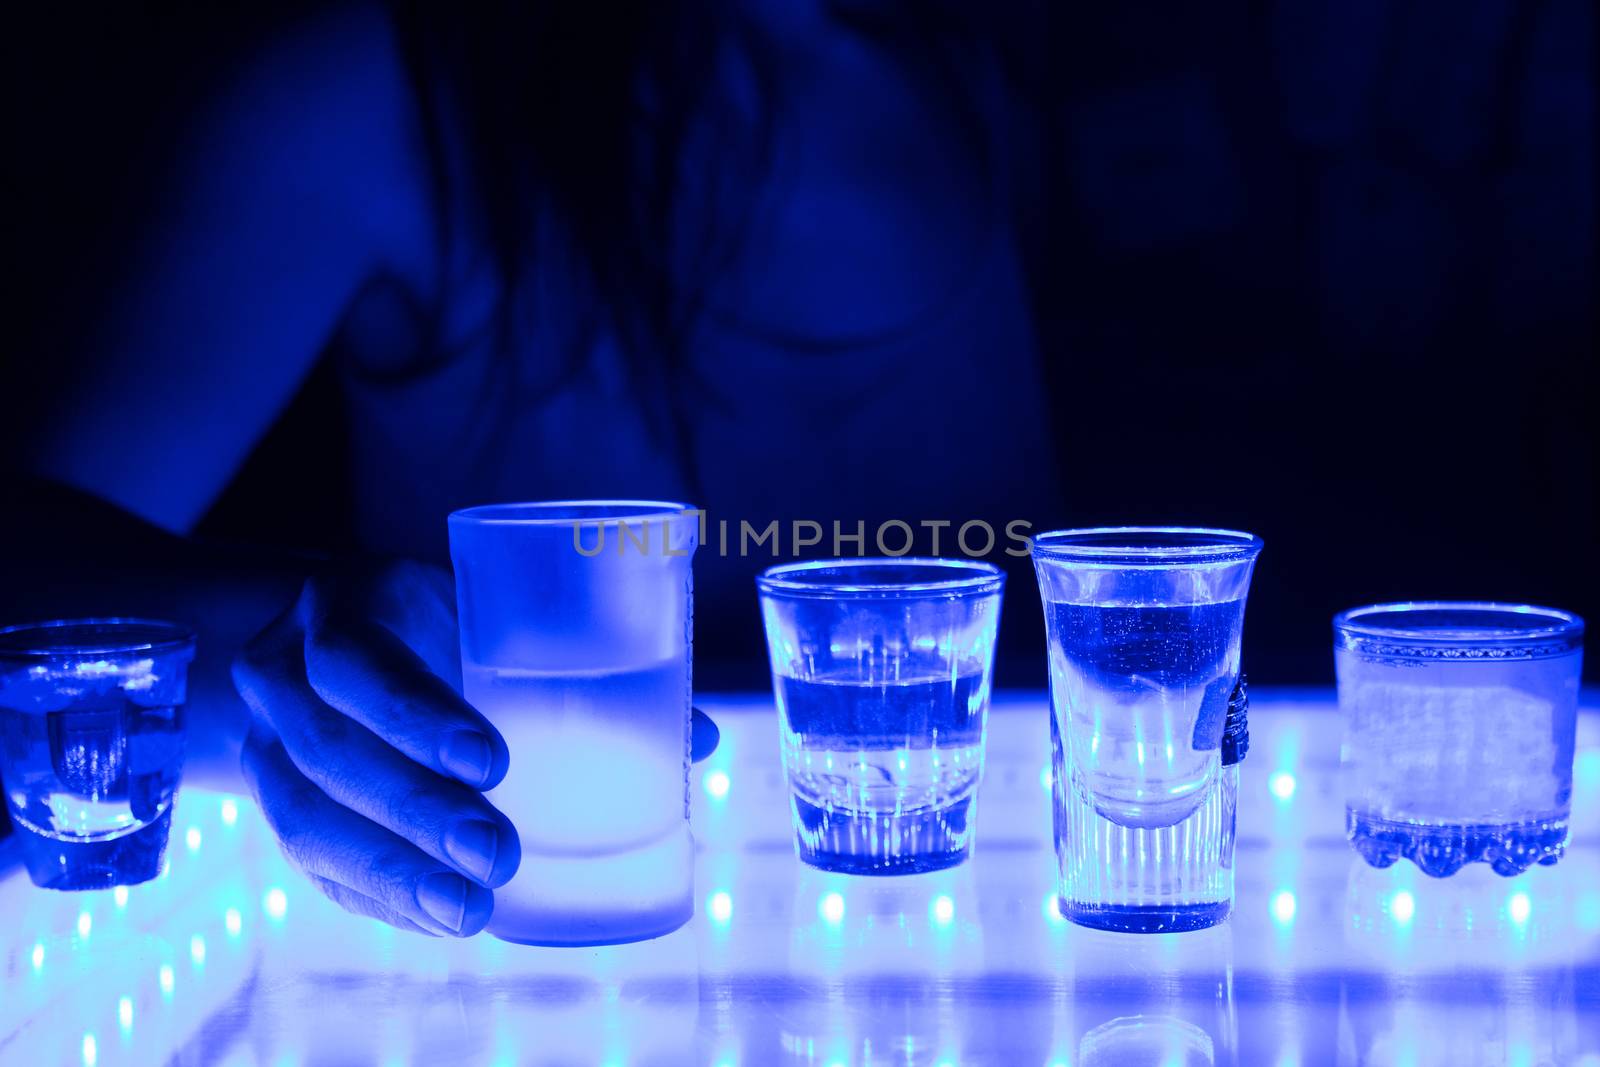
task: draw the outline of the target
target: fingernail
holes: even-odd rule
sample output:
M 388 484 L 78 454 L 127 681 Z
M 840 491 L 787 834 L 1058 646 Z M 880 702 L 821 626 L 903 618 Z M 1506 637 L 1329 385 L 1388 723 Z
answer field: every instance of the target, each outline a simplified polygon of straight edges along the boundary
M 492 767 L 492 748 L 488 738 L 481 733 L 470 731 L 455 731 L 447 736 L 441 749 L 441 763 L 449 772 L 470 785 L 481 786 L 487 781 Z
M 480 882 L 487 884 L 491 879 L 498 852 L 498 831 L 493 824 L 480 820 L 470 820 L 456 825 L 449 830 L 444 839 L 444 850 L 451 860 Z
M 416 893 L 418 903 L 427 914 L 453 933 L 460 933 L 464 920 L 468 883 L 459 876 L 448 872 L 437 872 L 426 876 L 419 881 Z

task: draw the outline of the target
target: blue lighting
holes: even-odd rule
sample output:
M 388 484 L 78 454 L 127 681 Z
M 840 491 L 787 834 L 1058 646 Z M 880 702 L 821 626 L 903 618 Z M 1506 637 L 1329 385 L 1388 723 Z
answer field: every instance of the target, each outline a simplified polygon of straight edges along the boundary
M 829 924 L 836 925 L 843 921 L 845 910 L 845 902 L 843 896 L 837 892 L 829 892 L 821 897 L 818 907 L 820 917 Z
M 186 846 L 190 852 L 197 852 L 201 845 L 202 838 L 200 829 L 196 826 L 192 826 L 187 829 L 185 836 L 185 840 Z
M 223 801 L 221 807 L 221 816 L 224 824 L 231 827 L 236 824 L 238 816 L 238 810 L 236 802 L 230 798 Z
M 94 1034 L 85 1034 L 82 1041 L 82 1059 L 86 1067 L 94 1067 L 97 1061 L 97 1043 Z
M 1297 784 L 1294 775 L 1286 771 L 1279 771 L 1270 776 L 1268 784 L 1270 791 L 1281 802 L 1288 802 L 1295 793 Z
M 1390 913 L 1397 924 L 1408 925 L 1411 921 L 1415 912 L 1415 902 L 1411 893 L 1405 890 L 1401 890 L 1394 893 L 1390 901 Z
M 202 935 L 194 934 L 190 942 L 190 955 L 193 963 L 197 968 L 204 965 L 206 954 L 206 942 Z
M 287 898 L 284 890 L 278 887 L 272 887 L 263 896 L 263 907 L 267 915 L 275 921 L 280 921 L 284 918 L 287 908 Z
M 31 959 L 33 969 L 37 971 L 41 970 L 45 959 L 45 949 L 43 943 L 35 943 L 32 950 Z
M 1063 924 L 1067 921 L 1060 911 L 1058 896 L 1054 893 L 1049 893 L 1043 898 L 1042 911 L 1047 921 L 1052 925 L 1058 926 Z
M 953 920 L 955 909 L 953 900 L 950 896 L 942 894 L 935 897 L 930 906 L 930 914 L 933 922 L 939 926 L 948 926 Z
M 1583 895 L 1578 902 L 1577 917 L 1580 928 L 1586 931 L 1600 930 L 1600 893 L 1591 892 Z
M 1507 904 L 1507 910 L 1512 922 L 1519 926 L 1526 924 L 1531 911 L 1531 902 L 1527 894 L 1519 891 L 1511 895 Z
M 113 892 L 113 896 L 116 907 L 120 910 L 126 907 L 129 897 L 129 891 L 127 886 L 118 885 Z
M 133 1021 L 133 1002 L 131 997 L 125 995 L 118 1000 L 118 1016 L 120 1029 L 125 1034 L 131 1030 Z
M 1271 911 L 1275 923 L 1281 927 L 1287 927 L 1293 924 L 1297 906 L 1296 895 L 1290 890 L 1281 890 L 1273 896 L 1271 903 Z
M 76 928 L 80 938 L 87 939 L 90 935 L 92 928 L 92 915 L 86 910 L 80 912 L 77 919 Z
M 159 969 L 158 976 L 159 985 L 164 999 L 171 999 L 175 986 L 175 975 L 173 969 L 170 965 L 163 964 Z
M 225 927 L 230 937 L 237 938 L 241 932 L 242 926 L 242 918 L 240 913 L 237 909 L 229 908 L 225 914 Z
M 733 909 L 733 903 L 731 895 L 725 891 L 717 891 L 708 898 L 707 911 L 713 922 L 719 925 L 725 925 L 730 921 Z
M 721 800 L 725 798 L 729 791 L 731 784 L 728 774 L 720 770 L 713 770 L 706 773 L 704 777 L 704 787 L 707 794 L 715 800 Z
M 1600 789 L 1600 750 L 1591 750 L 1580 753 L 1575 759 L 1575 779 L 1578 786 L 1583 789 Z

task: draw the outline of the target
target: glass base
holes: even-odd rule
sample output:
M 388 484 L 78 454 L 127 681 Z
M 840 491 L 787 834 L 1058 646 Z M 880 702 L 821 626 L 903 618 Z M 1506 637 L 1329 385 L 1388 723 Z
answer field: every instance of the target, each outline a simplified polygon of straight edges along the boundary
M 1229 901 L 1169 907 L 1151 906 L 1125 906 L 1077 903 L 1059 898 L 1057 907 L 1063 916 L 1076 924 L 1100 930 L 1139 933 L 1162 933 L 1198 930 L 1217 925 L 1226 919 L 1232 909 Z
M 510 943 L 559 947 L 587 947 L 649 940 L 670 933 L 688 922 L 694 914 L 694 844 L 686 825 L 648 845 L 618 852 L 578 855 L 542 852 L 525 846 L 521 868 L 509 884 L 495 891 L 495 908 L 486 931 Z
M 800 861 L 821 870 L 856 875 L 889 876 L 926 873 L 951 868 L 964 862 L 970 854 L 973 800 L 970 796 L 938 810 L 888 814 L 827 810 L 797 797 L 791 798 Z
M 101 840 L 75 840 L 41 834 L 20 819 L 16 820 L 15 830 L 21 842 L 24 859 L 32 882 L 38 887 L 66 891 L 100 890 L 139 884 L 155 878 L 162 870 L 170 829 L 172 808 L 170 804 L 155 820 L 118 837 Z
M 1422 872 L 1438 879 L 1451 876 L 1470 863 L 1488 863 L 1496 873 L 1509 878 L 1520 874 L 1536 864 L 1550 866 L 1558 862 L 1564 854 L 1569 832 L 1567 818 L 1494 825 L 1474 824 L 1449 824 L 1395 821 L 1346 808 L 1347 835 L 1355 849 L 1370 866 L 1384 869 L 1402 858 L 1410 859 Z
M 682 928 L 693 916 L 693 905 L 690 901 L 686 907 L 669 912 L 640 916 L 584 917 L 603 932 L 586 932 L 586 921 L 580 920 L 571 927 L 541 935 L 520 936 L 516 934 L 496 931 L 491 926 L 490 933 L 500 940 L 525 946 L 575 948 L 608 946 L 640 942 L 664 936 Z

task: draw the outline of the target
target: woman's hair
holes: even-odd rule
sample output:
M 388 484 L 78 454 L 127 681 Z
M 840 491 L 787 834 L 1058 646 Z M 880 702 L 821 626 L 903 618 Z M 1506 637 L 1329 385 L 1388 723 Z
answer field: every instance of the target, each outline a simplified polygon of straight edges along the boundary
M 443 226 L 461 223 L 449 205 L 465 198 L 492 256 L 503 294 L 495 325 L 502 363 L 514 374 L 512 333 L 521 315 L 560 323 L 540 333 L 563 338 L 559 375 L 541 378 L 545 395 L 581 372 L 599 334 L 615 337 L 654 432 L 682 448 L 682 428 L 668 387 L 682 361 L 683 332 L 704 292 L 705 278 L 737 248 L 737 227 L 711 228 L 712 219 L 740 218 L 739 197 L 748 205 L 764 162 L 771 87 L 763 81 L 757 35 L 746 33 L 736 4 L 705 0 L 671 3 L 521 3 L 499 0 L 450 5 L 394 0 L 393 14 L 424 116 Z M 759 105 L 742 113 L 718 96 L 727 67 L 739 58 Z M 716 158 L 723 165 L 685 173 L 685 146 L 694 141 L 698 158 Z M 526 401 L 513 384 L 495 385 L 502 402 Z M 557 300 L 535 272 L 560 271 Z M 717 211 L 683 210 L 688 199 L 717 204 Z M 546 303 L 531 310 L 517 302 L 541 299 Z
M 405 54 L 427 122 L 441 219 L 452 219 L 448 198 L 465 193 L 493 255 L 504 295 L 496 317 L 503 379 L 486 385 L 488 411 L 528 402 L 560 388 L 582 371 L 599 335 L 614 337 L 653 433 L 687 460 L 689 423 L 675 397 L 687 380 L 686 330 L 705 300 L 710 281 L 739 252 L 769 160 L 770 132 L 787 106 L 774 75 L 784 58 L 738 0 L 624 0 L 612 4 L 491 1 L 445 5 L 416 0 L 390 0 Z M 983 121 L 967 92 L 973 56 L 989 48 L 1009 68 L 997 21 L 972 13 L 961 0 L 836 0 L 825 9 L 837 28 L 883 50 L 907 77 L 925 79 L 961 114 L 971 139 L 965 149 L 985 152 Z M 533 396 L 517 387 L 512 331 L 530 314 L 538 318 L 540 336 L 561 338 L 560 373 L 547 376 Z M 447 163 L 454 151 L 465 158 L 459 173 Z M 460 126 L 463 143 L 447 143 L 446 133 Z

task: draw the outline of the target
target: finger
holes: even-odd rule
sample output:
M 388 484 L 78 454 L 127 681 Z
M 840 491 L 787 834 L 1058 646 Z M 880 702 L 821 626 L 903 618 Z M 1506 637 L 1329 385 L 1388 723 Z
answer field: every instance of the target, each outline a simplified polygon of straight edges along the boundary
M 470 937 L 485 926 L 493 911 L 493 892 L 472 883 L 373 822 L 334 802 L 298 770 L 279 739 L 258 724 L 247 737 L 241 764 L 255 794 L 287 857 L 309 876 L 339 884 L 372 901 L 393 915 L 433 933 Z M 340 903 L 361 903 L 348 895 Z
M 712 719 L 698 708 L 692 708 L 691 727 L 691 760 L 698 762 L 710 756 L 716 749 L 720 740 L 720 730 Z
M 377 901 L 330 879 L 307 875 L 323 894 L 346 911 L 359 916 L 375 919 L 397 928 L 431 937 L 441 936 L 430 929 L 426 929 L 395 913 Z
M 492 788 L 504 779 L 510 758 L 506 743 L 496 729 L 388 629 L 370 620 L 313 616 L 306 630 L 304 655 L 309 682 L 325 703 L 368 727 L 419 764 L 480 789 Z
M 325 705 L 307 683 L 298 648 L 279 641 L 256 653 L 247 667 L 239 669 L 247 699 L 267 722 L 299 772 L 332 800 L 413 843 L 429 855 L 492 889 L 509 881 L 520 863 L 520 841 L 514 826 L 476 790 L 439 775 L 404 757 L 365 727 Z

